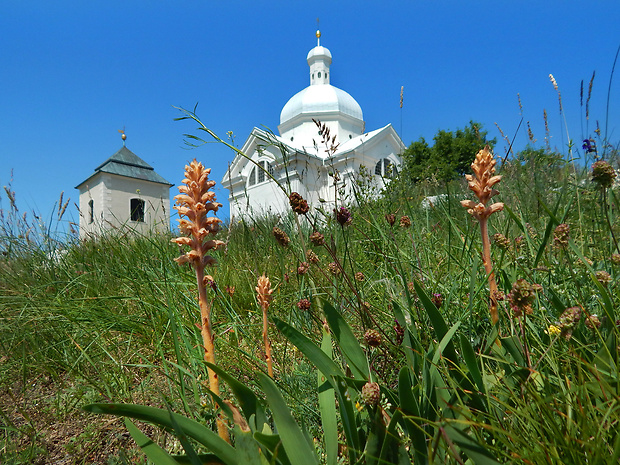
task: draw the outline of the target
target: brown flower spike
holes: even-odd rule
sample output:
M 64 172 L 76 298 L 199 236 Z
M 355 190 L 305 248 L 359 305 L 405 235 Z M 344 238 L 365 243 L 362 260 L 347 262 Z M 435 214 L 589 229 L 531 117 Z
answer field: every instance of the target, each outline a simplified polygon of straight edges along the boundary
M 273 370 L 270 343 L 268 337 L 268 324 L 267 313 L 272 297 L 273 290 L 271 286 L 269 278 L 264 274 L 259 277 L 256 288 L 257 296 L 257 300 L 263 312 L 263 336 L 267 366 L 268 370 L 268 375 L 273 379 Z
M 488 146 L 478 152 L 474 161 L 471 166 L 474 175 L 466 175 L 469 187 L 478 198 L 478 202 L 470 200 L 462 200 L 460 204 L 479 222 L 481 231 L 483 250 L 483 261 L 489 284 L 490 296 L 489 310 L 491 315 L 491 320 L 494 325 L 498 323 L 497 297 L 498 293 L 492 266 L 490 251 L 490 242 L 488 232 L 488 218 L 494 213 L 503 210 L 505 204 L 501 203 L 488 204 L 491 198 L 500 192 L 492 187 L 501 181 L 501 176 L 495 175 L 495 169 L 496 161 Z
M 216 212 L 222 205 L 215 201 L 215 193 L 209 190 L 215 185 L 215 181 L 208 180 L 211 169 L 206 169 L 202 164 L 195 160 L 185 167 L 185 177 L 182 181 L 183 185 L 178 187 L 180 194 L 174 197 L 176 204 L 174 208 L 179 212 L 179 228 L 183 236 L 173 239 L 172 242 L 184 246 L 189 246 L 190 250 L 176 259 L 178 264 L 190 263 L 194 268 L 196 275 L 201 315 L 201 331 L 205 353 L 204 360 L 215 365 L 214 338 L 211 322 L 211 303 L 207 296 L 206 288 L 209 283 L 213 283 L 214 279 L 209 275 L 205 275 L 205 267 L 216 262 L 209 252 L 223 246 L 225 242 L 208 238 L 218 233 L 221 220 L 207 216 L 209 212 Z M 209 389 L 219 396 L 219 380 L 215 372 L 209 369 Z M 228 431 L 225 422 L 218 418 L 217 422 L 219 435 L 228 441 Z

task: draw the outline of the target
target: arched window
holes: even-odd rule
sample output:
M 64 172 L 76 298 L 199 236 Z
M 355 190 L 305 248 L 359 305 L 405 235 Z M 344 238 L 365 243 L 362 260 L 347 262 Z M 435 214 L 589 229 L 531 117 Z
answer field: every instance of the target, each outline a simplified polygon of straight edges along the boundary
M 394 166 L 389 159 L 385 158 L 377 162 L 375 166 L 375 174 L 383 177 L 392 178 L 397 174 L 397 170 L 395 164 Z
M 268 178 L 265 172 L 266 170 L 272 177 L 275 171 L 273 164 L 267 161 L 262 160 L 258 162 L 259 167 L 254 166 L 250 174 L 248 181 L 248 185 L 252 186 L 256 184 L 265 182 Z
M 94 222 L 94 200 L 90 199 L 88 203 L 89 209 L 89 216 L 88 223 L 91 224 Z
M 145 202 L 144 200 L 136 198 L 132 198 L 134 199 L 130 199 L 130 215 L 131 221 L 138 222 L 144 222 Z

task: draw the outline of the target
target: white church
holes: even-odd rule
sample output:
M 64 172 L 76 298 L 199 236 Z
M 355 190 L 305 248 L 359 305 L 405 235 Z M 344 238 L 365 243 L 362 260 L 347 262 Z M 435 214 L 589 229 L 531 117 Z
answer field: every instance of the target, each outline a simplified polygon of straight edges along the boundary
M 96 237 L 107 231 L 115 230 L 132 231 L 143 234 L 158 231 L 169 231 L 170 211 L 170 188 L 172 184 L 156 173 L 152 167 L 125 146 L 125 134 L 123 134 L 123 147 L 97 167 L 91 175 L 76 187 L 79 191 L 79 205 L 80 215 L 79 238 L 83 239 Z
M 290 210 L 287 196 L 277 184 L 283 185 L 288 193 L 297 192 L 303 196 L 311 206 L 323 205 L 328 211 L 344 198 L 352 199 L 354 182 L 362 166 L 369 172 L 377 186 L 381 187 L 401 163 L 400 155 L 406 147 L 391 124 L 369 132 L 366 131 L 361 107 L 349 93 L 330 84 L 332 55 L 326 47 L 320 45 L 320 32 L 317 31 L 317 45 L 307 55 L 310 79 L 310 85 L 293 96 L 284 106 L 280 115 L 279 136 L 255 127 L 241 149 L 247 157 L 237 154 L 222 180 L 222 185 L 229 190 L 230 219 L 248 214 L 284 214 Z M 326 145 L 315 121 L 319 121 L 329 129 L 330 143 Z M 335 151 L 328 149 L 336 145 Z

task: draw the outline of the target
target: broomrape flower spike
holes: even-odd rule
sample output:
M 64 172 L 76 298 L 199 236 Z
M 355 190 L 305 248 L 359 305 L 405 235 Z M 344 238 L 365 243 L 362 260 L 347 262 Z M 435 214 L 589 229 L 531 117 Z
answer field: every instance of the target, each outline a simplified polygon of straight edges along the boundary
M 255 289 L 257 293 L 257 300 L 263 312 L 263 336 L 267 366 L 268 370 L 268 375 L 273 379 L 273 370 L 270 343 L 268 337 L 268 324 L 267 313 L 272 297 L 273 290 L 271 286 L 269 278 L 263 274 L 258 280 L 257 285 Z
M 479 223 L 481 231 L 483 250 L 483 263 L 488 277 L 490 296 L 489 310 L 491 315 L 491 320 L 494 325 L 498 323 L 497 297 L 498 293 L 493 271 L 490 252 L 490 242 L 488 232 L 488 218 L 494 213 L 503 210 L 505 204 L 501 203 L 488 204 L 492 197 L 500 193 L 492 187 L 501 181 L 501 176 L 495 174 L 496 161 L 487 144 L 484 149 L 480 150 L 471 166 L 474 175 L 466 175 L 469 187 L 478 198 L 478 202 L 471 200 L 462 200 L 461 204 Z
M 205 274 L 205 267 L 217 261 L 208 253 L 224 245 L 223 241 L 208 238 L 219 231 L 221 220 L 217 218 L 207 216 L 209 212 L 216 212 L 222 205 L 216 202 L 215 195 L 210 189 L 215 185 L 215 181 L 207 180 L 211 171 L 195 160 L 185 167 L 185 177 L 182 181 L 183 185 L 178 187 L 180 194 L 174 197 L 176 205 L 173 207 L 179 212 L 179 228 L 183 236 L 171 240 L 181 246 L 189 246 L 190 250 L 174 260 L 181 264 L 190 263 L 195 271 L 199 296 L 199 303 L 201 315 L 201 334 L 203 339 L 204 355 L 205 361 L 215 364 L 214 339 L 211 322 L 211 302 L 208 298 L 206 289 L 208 285 L 213 286 L 214 280 L 212 276 Z M 219 380 L 215 372 L 209 369 L 208 373 L 210 390 L 219 396 Z M 222 419 L 218 417 L 217 422 L 218 434 L 228 442 L 229 438 L 227 426 Z

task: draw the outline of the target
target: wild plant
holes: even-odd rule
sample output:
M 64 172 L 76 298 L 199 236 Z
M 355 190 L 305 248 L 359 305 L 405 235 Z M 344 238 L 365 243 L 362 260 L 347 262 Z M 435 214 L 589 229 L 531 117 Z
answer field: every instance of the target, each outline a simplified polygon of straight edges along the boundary
M 499 322 L 498 309 L 498 292 L 491 258 L 488 228 L 488 219 L 492 214 L 503 210 L 504 204 L 499 202 L 488 205 L 491 198 L 499 193 L 493 186 L 500 182 L 502 177 L 495 174 L 496 161 L 488 146 L 476 154 L 476 159 L 471 165 L 474 175 L 466 175 L 469 187 L 474 193 L 478 199 L 478 203 L 471 200 L 462 200 L 461 204 L 479 223 L 482 240 L 483 252 L 483 264 L 488 278 L 490 295 L 489 300 L 489 309 L 491 320 L 494 325 Z
M 217 212 L 221 204 L 215 202 L 215 193 L 210 190 L 216 182 L 208 179 L 211 170 L 206 168 L 195 160 L 185 167 L 185 177 L 179 187 L 180 194 L 175 196 L 176 204 L 174 208 L 178 211 L 180 217 L 186 217 L 179 220 L 179 230 L 185 235 L 171 240 L 178 245 L 190 247 L 190 251 L 175 259 L 179 265 L 189 263 L 195 270 L 201 319 L 200 327 L 203 340 L 204 354 L 205 361 L 212 364 L 216 363 L 214 339 L 211 318 L 211 302 L 207 295 L 207 287 L 213 285 L 215 279 L 210 275 L 205 274 L 205 267 L 213 264 L 217 261 L 208 253 L 224 245 L 223 241 L 210 238 L 218 233 L 221 220 L 213 216 L 208 216 L 209 212 Z M 218 375 L 209 368 L 209 387 L 216 397 L 220 395 Z M 223 439 L 228 440 L 227 425 L 218 417 L 218 432 Z

